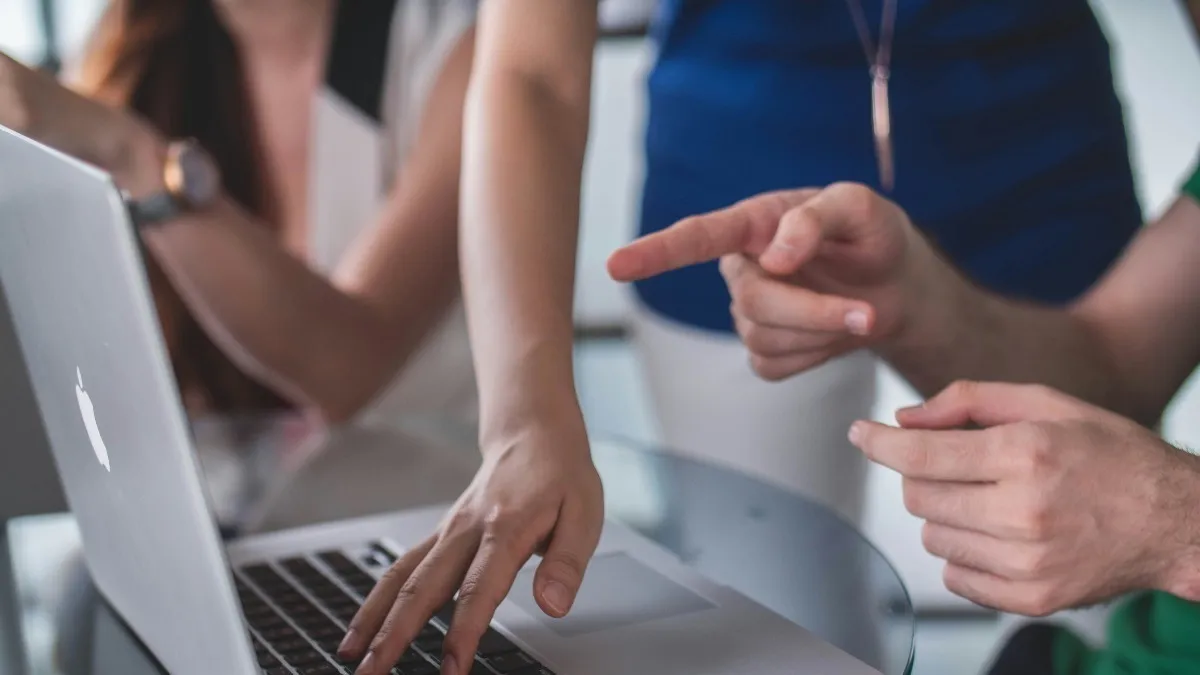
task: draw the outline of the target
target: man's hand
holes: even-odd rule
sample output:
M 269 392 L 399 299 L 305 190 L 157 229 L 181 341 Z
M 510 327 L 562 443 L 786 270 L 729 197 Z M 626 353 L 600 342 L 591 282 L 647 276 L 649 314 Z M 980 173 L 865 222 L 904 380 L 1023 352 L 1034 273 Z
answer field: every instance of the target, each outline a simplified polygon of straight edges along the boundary
M 852 184 L 836 184 L 822 190 L 807 189 L 769 193 L 746 200 L 724 210 L 685 219 L 667 229 L 638 240 L 612 254 L 608 265 L 611 276 L 618 281 L 632 281 L 717 258 L 733 298 L 732 312 L 739 335 L 750 350 L 755 370 L 766 379 L 784 379 L 846 352 L 886 339 L 898 333 L 912 308 L 923 299 L 921 276 L 937 269 L 936 256 L 899 207 L 865 187 Z
M 383 675 L 389 672 L 432 615 L 458 593 L 456 608 L 444 645 L 443 675 L 469 675 L 479 641 L 525 562 L 538 551 L 544 554 L 534 579 L 534 597 L 544 612 L 555 618 L 567 615 L 583 580 L 585 570 L 599 540 L 603 522 L 603 490 L 589 453 L 581 418 L 555 428 L 537 427 L 487 447 L 482 468 L 435 535 L 399 559 L 372 591 L 352 623 L 339 652 L 342 659 L 362 660 L 356 675 Z
M 899 429 L 862 421 L 851 427 L 850 438 L 871 459 L 902 473 L 905 505 L 910 512 L 925 520 L 923 543 L 932 554 L 947 561 L 943 578 L 948 589 L 985 607 L 1036 616 L 1103 601 L 1132 590 L 1161 589 L 1191 600 L 1200 600 L 1200 459 L 1171 447 L 1138 424 L 1044 387 L 1006 384 L 956 383 L 922 406 L 898 412 Z M 983 429 L 961 430 L 971 424 Z

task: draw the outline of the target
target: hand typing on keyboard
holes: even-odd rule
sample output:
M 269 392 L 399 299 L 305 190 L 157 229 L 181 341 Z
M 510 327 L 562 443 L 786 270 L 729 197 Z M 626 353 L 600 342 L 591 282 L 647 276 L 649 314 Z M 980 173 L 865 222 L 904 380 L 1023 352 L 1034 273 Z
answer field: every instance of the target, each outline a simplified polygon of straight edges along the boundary
M 450 625 L 442 649 L 443 675 L 473 675 L 500 670 L 480 670 L 474 655 L 498 634 L 488 627 L 498 606 L 506 597 L 521 567 L 535 553 L 545 551 L 534 580 L 534 596 L 540 607 L 553 618 L 567 615 L 581 584 L 587 563 L 596 549 L 603 523 L 603 495 L 599 477 L 588 453 L 586 433 L 580 420 L 578 426 L 564 423 L 557 431 L 538 426 L 511 443 L 485 446 L 483 467 L 435 534 L 398 560 L 380 581 L 353 620 L 338 655 L 349 661 L 362 660 L 355 675 L 385 675 L 418 638 L 432 615 L 445 607 L 442 620 Z M 446 606 L 457 593 L 457 603 Z
M 236 584 L 258 663 L 264 675 L 347 675 L 359 663 L 354 659 L 337 657 L 337 651 L 347 626 L 361 608 L 361 599 L 371 592 L 375 582 L 359 565 L 339 551 L 325 551 L 310 557 L 297 557 L 279 561 L 252 565 L 238 570 Z M 494 629 L 486 628 L 461 672 L 465 675 L 554 675 Z M 446 631 L 455 607 L 450 604 L 421 626 L 408 646 L 388 667 L 378 672 L 390 675 L 437 675 L 442 664 Z M 382 554 L 396 560 L 381 543 L 372 546 Z

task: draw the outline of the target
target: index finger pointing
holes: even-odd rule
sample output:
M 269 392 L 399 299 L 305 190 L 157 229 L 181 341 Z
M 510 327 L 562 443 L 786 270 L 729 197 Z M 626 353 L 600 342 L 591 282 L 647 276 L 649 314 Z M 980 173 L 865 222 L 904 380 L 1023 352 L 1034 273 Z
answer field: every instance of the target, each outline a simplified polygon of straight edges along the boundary
M 641 238 L 615 251 L 608 260 L 608 270 L 612 278 L 618 281 L 636 281 L 684 267 L 709 261 L 730 253 L 745 253 L 756 255 L 765 250 L 786 210 L 808 200 L 816 190 L 796 190 L 763 194 L 743 201 L 725 209 L 686 218 L 663 230 Z
M 986 431 L 932 431 L 900 429 L 872 422 L 858 421 L 851 426 L 849 440 L 864 452 L 870 460 L 894 470 L 906 477 L 930 480 L 969 482 L 993 482 L 1003 477 L 1004 466 L 1001 458 L 994 451 Z

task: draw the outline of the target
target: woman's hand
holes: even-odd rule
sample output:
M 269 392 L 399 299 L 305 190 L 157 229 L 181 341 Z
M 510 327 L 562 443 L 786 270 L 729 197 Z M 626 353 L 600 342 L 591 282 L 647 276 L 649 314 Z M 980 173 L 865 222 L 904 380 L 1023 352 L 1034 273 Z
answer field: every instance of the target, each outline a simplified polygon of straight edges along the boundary
M 525 562 L 538 551 L 543 554 L 534 579 L 534 598 L 549 617 L 564 617 L 571 608 L 588 563 L 598 543 L 603 523 L 603 493 L 599 476 L 591 460 L 582 419 L 577 413 L 530 425 L 504 439 L 485 444 L 483 467 L 434 535 L 400 559 L 376 586 L 354 620 L 339 652 L 342 659 L 361 660 L 358 675 L 382 675 L 391 669 L 433 614 L 459 592 L 452 623 L 444 644 L 443 674 L 468 675 L 478 643 Z
M 0 124 L 49 146 L 118 175 L 129 173 L 136 165 L 153 163 L 144 161 L 154 144 L 142 142 L 152 136 L 143 122 L 134 116 L 91 100 L 68 89 L 51 76 L 28 67 L 0 52 Z

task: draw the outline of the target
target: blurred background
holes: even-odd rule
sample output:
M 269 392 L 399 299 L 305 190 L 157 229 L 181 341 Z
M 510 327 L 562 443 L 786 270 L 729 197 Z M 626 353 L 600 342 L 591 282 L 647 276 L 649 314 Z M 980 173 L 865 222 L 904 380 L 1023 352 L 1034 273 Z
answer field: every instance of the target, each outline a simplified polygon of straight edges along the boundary
M 623 337 L 630 305 L 626 291 L 609 280 L 603 269 L 605 257 L 634 232 L 641 168 L 644 77 L 653 49 L 643 30 L 653 5 L 650 0 L 607 0 L 602 9 L 609 35 L 599 47 L 595 81 L 593 131 L 586 169 L 577 307 L 579 386 L 590 426 L 649 443 L 657 439 L 637 365 Z M 1114 63 L 1126 107 L 1138 186 L 1149 219 L 1173 198 L 1178 183 L 1200 149 L 1200 56 L 1180 0 L 1092 0 L 1114 46 Z M 943 590 L 939 564 L 921 550 L 918 522 L 903 511 L 897 478 L 884 470 L 874 470 L 870 485 L 867 534 L 896 565 L 908 586 L 919 613 L 933 620 L 969 622 L 974 609 Z M 28 63 L 55 68 L 72 62 L 105 0 L 0 0 L 0 50 Z M 958 633 L 956 639 L 936 639 L 938 628 L 924 630 L 918 648 L 917 673 L 970 672 L 981 663 L 996 629 L 984 621 L 977 630 Z M 1183 445 L 1200 446 L 1200 393 L 1194 377 L 1170 409 L 1164 428 L 1166 437 Z M 895 408 L 916 400 L 915 394 L 886 368 L 879 367 L 880 393 L 875 412 L 877 419 L 890 421 Z

